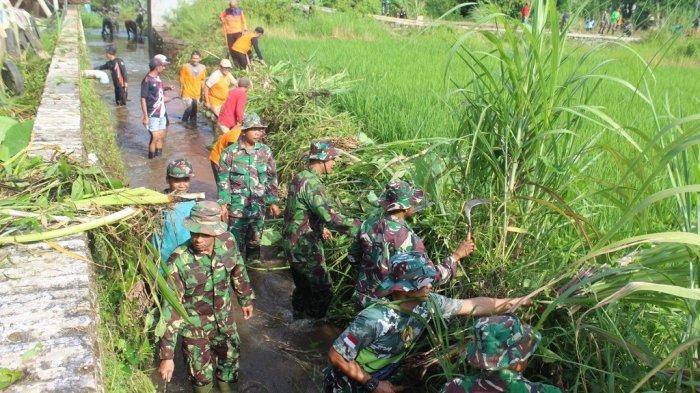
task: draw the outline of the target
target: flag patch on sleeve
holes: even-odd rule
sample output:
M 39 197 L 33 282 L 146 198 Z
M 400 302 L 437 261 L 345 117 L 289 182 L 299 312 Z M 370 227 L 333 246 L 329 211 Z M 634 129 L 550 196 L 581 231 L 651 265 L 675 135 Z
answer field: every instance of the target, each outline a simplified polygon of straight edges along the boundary
M 344 338 L 343 340 L 346 345 L 350 348 L 354 350 L 359 341 L 352 333 L 348 333 Z

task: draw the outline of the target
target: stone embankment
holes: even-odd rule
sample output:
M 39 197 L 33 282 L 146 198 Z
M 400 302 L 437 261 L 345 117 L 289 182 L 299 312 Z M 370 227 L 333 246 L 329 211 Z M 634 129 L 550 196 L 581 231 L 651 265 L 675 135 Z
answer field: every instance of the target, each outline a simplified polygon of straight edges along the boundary
M 26 376 L 3 392 L 104 392 L 98 338 L 98 307 L 94 285 L 94 272 L 86 237 L 82 234 L 48 243 L 21 245 L 0 248 L 0 367 L 23 370 Z M 30 152 L 47 160 L 55 155 L 57 150 L 82 160 L 85 156 L 81 135 L 80 83 L 80 48 L 83 38 L 82 25 L 75 9 L 70 9 L 65 17 L 49 70 L 41 102 L 35 121 Z

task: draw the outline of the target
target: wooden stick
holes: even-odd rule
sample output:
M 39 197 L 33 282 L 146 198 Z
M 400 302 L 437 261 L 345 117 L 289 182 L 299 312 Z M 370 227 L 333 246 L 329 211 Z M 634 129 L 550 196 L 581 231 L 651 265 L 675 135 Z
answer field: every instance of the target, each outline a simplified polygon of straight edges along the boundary
M 44 0 L 37 0 L 38 5 L 39 4 L 46 15 L 48 17 L 49 17 L 53 14 L 52 13 L 46 4 Z

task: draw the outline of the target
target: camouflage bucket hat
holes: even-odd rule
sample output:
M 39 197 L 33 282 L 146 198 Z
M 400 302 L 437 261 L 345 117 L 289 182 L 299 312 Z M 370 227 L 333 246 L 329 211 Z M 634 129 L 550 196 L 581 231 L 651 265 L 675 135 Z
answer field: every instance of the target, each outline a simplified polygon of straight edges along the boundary
M 191 211 L 190 216 L 184 220 L 184 227 L 191 232 L 204 234 L 212 236 L 217 236 L 226 232 L 228 227 L 221 221 L 220 214 L 220 207 L 218 203 L 211 201 L 203 201 L 195 204 Z
M 244 131 L 250 129 L 264 129 L 268 127 L 262 124 L 260 117 L 257 113 L 246 113 L 243 118 L 241 126 L 241 130 Z
M 176 159 L 178 160 L 171 161 L 168 165 L 166 171 L 167 176 L 174 178 L 186 178 L 194 176 L 192 164 L 186 159 Z
M 380 205 L 388 212 L 396 210 L 403 210 L 415 207 L 423 201 L 424 197 L 423 191 L 419 187 L 415 187 L 405 181 L 399 180 L 392 180 L 387 185 L 379 201 Z
M 316 141 L 312 141 L 308 153 L 305 157 L 307 160 L 311 160 L 328 161 L 334 159 L 339 156 L 340 153 L 338 149 L 334 148 L 331 142 L 326 140 L 320 140 Z
M 391 272 L 380 284 L 374 293 L 380 297 L 387 296 L 395 291 L 401 291 L 406 292 L 421 289 L 434 282 L 436 275 L 436 269 L 429 264 L 428 259 L 425 253 L 417 252 L 408 252 L 394 255 L 389 261 Z
M 481 318 L 474 324 L 475 341 L 469 343 L 467 349 L 467 361 L 473 366 L 485 370 L 498 370 L 505 369 L 514 364 L 528 359 L 535 351 L 541 339 L 541 334 L 532 330 L 530 326 L 523 323 L 518 317 L 509 314 Z

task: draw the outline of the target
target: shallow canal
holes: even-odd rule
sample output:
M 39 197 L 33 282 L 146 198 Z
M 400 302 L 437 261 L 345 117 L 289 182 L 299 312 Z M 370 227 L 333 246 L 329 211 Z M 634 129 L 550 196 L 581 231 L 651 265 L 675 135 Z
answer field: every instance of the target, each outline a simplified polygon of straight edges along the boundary
M 237 322 L 242 344 L 239 388 L 245 392 L 316 392 L 320 391 L 318 371 L 325 362 L 325 354 L 338 330 L 330 325 L 316 325 L 308 321 L 294 321 L 292 317 L 290 297 L 293 285 L 288 271 L 261 272 L 249 270 L 256 295 L 254 318 L 246 322 L 239 318 Z M 148 54 L 147 45 L 130 43 L 121 34 L 114 37 L 118 56 L 125 61 L 129 76 L 128 106 L 116 108 L 118 123 L 116 132 L 123 159 L 127 167 L 130 185 L 134 187 L 143 186 L 158 190 L 165 189 L 165 167 L 170 160 L 186 157 L 193 163 L 195 175 L 192 180 L 191 192 L 205 192 L 208 199 L 216 200 L 216 188 L 208 158 L 207 146 L 212 143 L 213 135 L 211 129 L 201 120 L 197 127 L 186 127 L 179 121 L 183 110 L 181 101 L 176 99 L 167 104 L 170 123 L 162 157 L 149 161 L 147 157 L 148 133 L 141 122 L 140 95 L 140 82 L 148 70 Z M 175 375 L 166 387 L 154 371 L 153 378 L 158 384 L 160 392 L 191 392 L 189 383 L 186 378 L 185 366 L 178 346 Z M 104 64 L 104 49 L 107 44 L 100 38 L 98 30 L 86 30 L 86 40 L 90 53 L 91 64 L 95 65 Z M 98 87 L 103 100 L 110 105 L 114 105 L 112 83 Z M 165 95 L 174 97 L 180 89 L 176 88 Z M 165 84 L 176 85 L 177 80 L 164 80 Z M 240 315 L 238 306 L 235 314 Z

